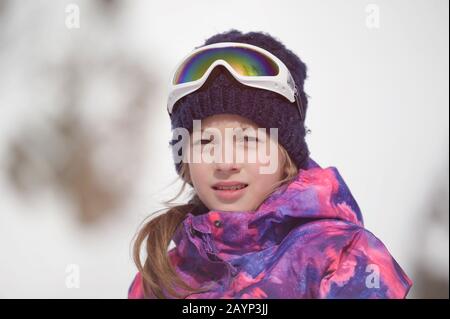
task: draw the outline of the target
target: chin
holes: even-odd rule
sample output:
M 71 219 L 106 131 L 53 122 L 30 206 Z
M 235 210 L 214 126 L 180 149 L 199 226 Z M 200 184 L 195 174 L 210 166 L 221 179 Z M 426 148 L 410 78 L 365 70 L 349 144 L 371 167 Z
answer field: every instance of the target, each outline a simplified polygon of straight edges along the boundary
M 239 210 L 236 205 L 230 204 L 223 204 L 223 203 L 221 204 L 213 205 L 213 209 L 210 210 L 228 211 L 235 211 Z
M 246 207 L 241 205 L 233 204 L 224 204 L 220 205 L 217 205 L 220 207 L 216 210 L 228 211 L 232 212 L 235 211 L 243 211 L 250 210 Z

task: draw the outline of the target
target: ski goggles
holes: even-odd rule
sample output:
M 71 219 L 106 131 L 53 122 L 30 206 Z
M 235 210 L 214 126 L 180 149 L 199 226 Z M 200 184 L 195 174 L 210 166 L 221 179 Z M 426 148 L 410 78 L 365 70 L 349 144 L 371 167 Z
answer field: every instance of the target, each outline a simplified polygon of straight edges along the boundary
M 172 115 L 173 108 L 176 102 L 183 97 L 197 90 L 203 85 L 214 68 L 219 65 L 224 66 L 233 76 L 238 81 L 247 86 L 268 90 L 282 95 L 292 103 L 296 102 L 301 119 L 303 120 L 303 115 L 301 102 L 295 82 L 291 74 L 285 64 L 273 54 L 262 48 L 252 45 L 244 43 L 228 42 L 222 42 L 205 46 L 198 48 L 185 57 L 176 67 L 170 80 L 167 109 L 170 116 Z

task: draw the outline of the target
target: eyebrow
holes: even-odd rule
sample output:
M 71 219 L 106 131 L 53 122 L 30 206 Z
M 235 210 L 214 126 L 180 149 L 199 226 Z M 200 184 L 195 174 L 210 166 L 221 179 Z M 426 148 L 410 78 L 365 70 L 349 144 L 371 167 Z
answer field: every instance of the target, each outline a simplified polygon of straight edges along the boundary
M 240 126 L 236 128 L 241 128 L 245 130 L 245 129 L 252 128 L 251 126 Z M 203 128 L 202 127 L 201 132 L 204 132 L 205 129 Z M 209 127 L 205 128 L 207 129 L 211 128 Z

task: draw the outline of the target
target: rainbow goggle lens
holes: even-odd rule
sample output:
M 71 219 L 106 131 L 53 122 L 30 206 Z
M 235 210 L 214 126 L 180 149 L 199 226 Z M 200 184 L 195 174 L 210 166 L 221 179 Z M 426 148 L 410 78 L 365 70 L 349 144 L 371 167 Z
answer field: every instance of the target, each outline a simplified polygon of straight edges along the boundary
M 174 104 L 183 97 L 197 90 L 203 85 L 214 68 L 219 65 L 223 66 L 233 75 L 236 80 L 245 85 L 257 88 L 269 90 L 277 93 L 285 97 L 291 102 L 296 102 L 301 118 L 303 118 L 301 103 L 294 80 L 285 64 L 275 56 L 266 50 L 256 46 L 243 43 L 227 42 L 222 42 L 201 47 L 195 50 L 185 57 L 182 61 L 175 69 L 169 85 L 169 95 L 167 108 L 170 116 L 172 113 Z

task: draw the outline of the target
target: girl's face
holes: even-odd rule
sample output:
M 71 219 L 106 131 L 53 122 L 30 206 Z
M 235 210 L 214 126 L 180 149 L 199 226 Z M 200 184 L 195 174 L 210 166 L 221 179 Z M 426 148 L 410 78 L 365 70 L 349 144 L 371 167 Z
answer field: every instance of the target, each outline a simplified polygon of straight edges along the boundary
M 275 138 L 270 138 L 266 131 L 258 131 L 258 127 L 251 121 L 238 115 L 228 114 L 219 114 L 207 118 L 201 121 L 201 128 L 205 133 L 191 134 L 189 152 L 190 152 L 189 175 L 196 192 L 203 203 L 211 210 L 234 211 L 255 210 L 274 189 L 274 184 L 283 178 L 283 164 L 285 159 Z M 229 190 L 229 182 L 235 182 L 242 189 L 234 190 Z M 226 158 L 225 151 L 230 155 Z M 230 131 L 235 135 L 230 137 Z M 262 151 L 265 156 L 259 156 Z M 197 160 L 191 160 L 197 155 Z

